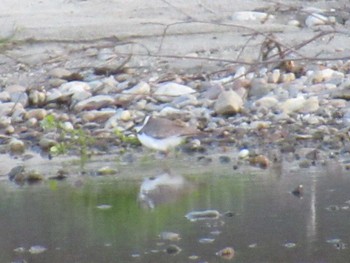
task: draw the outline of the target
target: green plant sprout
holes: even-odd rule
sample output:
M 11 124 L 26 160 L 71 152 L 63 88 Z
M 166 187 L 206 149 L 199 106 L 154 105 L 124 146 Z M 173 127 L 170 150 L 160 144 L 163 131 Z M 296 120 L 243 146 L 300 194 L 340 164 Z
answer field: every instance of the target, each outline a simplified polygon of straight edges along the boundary
M 81 128 L 77 129 L 73 129 L 61 121 L 57 120 L 53 115 L 47 115 L 41 122 L 41 126 L 44 131 L 54 131 L 57 133 L 58 137 L 57 143 L 53 146 L 51 146 L 49 150 L 51 154 L 56 156 L 68 153 L 69 150 L 74 150 L 74 149 L 79 151 L 81 164 L 83 166 L 89 158 L 89 147 L 94 143 L 94 139 L 89 135 Z

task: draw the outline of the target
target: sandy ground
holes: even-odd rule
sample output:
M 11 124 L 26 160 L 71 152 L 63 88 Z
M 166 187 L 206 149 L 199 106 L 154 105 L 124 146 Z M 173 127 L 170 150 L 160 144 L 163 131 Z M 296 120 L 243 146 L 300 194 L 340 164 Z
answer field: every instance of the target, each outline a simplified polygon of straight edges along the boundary
M 96 41 L 106 39 L 114 40 L 120 47 L 120 51 L 146 54 L 185 55 L 192 54 L 215 57 L 226 59 L 256 59 L 263 40 L 262 36 L 252 37 L 254 32 L 272 32 L 283 43 L 290 46 L 306 41 L 316 35 L 315 29 L 299 28 L 287 25 L 287 21 L 295 17 L 303 22 L 308 14 L 299 10 L 308 7 L 318 8 L 329 12 L 334 8 L 336 14 L 344 11 L 346 15 L 347 0 L 333 1 L 294 1 L 284 0 L 280 1 L 240 0 L 236 1 L 228 0 L 219 0 L 215 1 L 205 0 L 134 0 L 130 1 L 120 0 L 34 0 L 30 1 L 18 0 L 2 0 L 0 11 L 0 37 L 12 36 L 15 40 L 30 40 L 51 42 L 51 47 L 28 45 L 17 53 L 11 54 L 19 57 L 24 54 L 37 54 L 39 50 L 52 48 L 52 43 L 63 41 Z M 349 32 L 346 27 L 336 28 L 347 34 L 337 34 L 335 38 L 324 37 L 318 39 L 301 50 L 302 54 L 310 56 L 322 53 L 331 57 L 349 54 Z M 247 22 L 241 23 L 233 22 L 231 18 L 234 11 L 262 10 L 275 15 L 276 19 L 268 23 Z M 165 28 L 169 25 L 166 37 L 162 39 Z M 200 62 L 195 60 L 195 64 L 205 65 L 208 61 Z M 30 61 L 24 62 L 37 64 L 38 60 Z M 119 45 L 121 43 L 130 43 L 127 45 Z M 324 28 L 330 30 L 333 28 Z

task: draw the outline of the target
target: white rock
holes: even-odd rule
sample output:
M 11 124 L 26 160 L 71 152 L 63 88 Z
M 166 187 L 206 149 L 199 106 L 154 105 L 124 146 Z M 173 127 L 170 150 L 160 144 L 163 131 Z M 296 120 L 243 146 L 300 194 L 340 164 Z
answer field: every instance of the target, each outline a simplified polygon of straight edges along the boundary
M 305 101 L 302 108 L 301 107 L 300 112 L 305 113 L 309 113 L 317 111 L 319 108 L 319 101 L 318 97 L 314 96 L 315 97 L 311 97 L 306 100 Z
M 196 91 L 193 89 L 187 86 L 172 82 L 170 82 L 163 84 L 159 85 L 157 89 L 154 94 L 158 96 L 178 96 L 195 93 Z
M 280 108 L 283 112 L 283 113 L 287 114 L 298 111 L 303 108 L 305 102 L 305 98 L 302 96 L 298 96 L 300 97 L 294 98 L 289 99 L 282 103 L 281 102 Z
M 124 90 L 123 93 L 128 94 L 143 95 L 147 95 L 149 94 L 151 89 L 149 84 L 145 82 L 142 81 L 135 86 L 127 90 Z
M 62 79 L 63 78 L 67 78 L 67 77 L 72 75 L 72 71 L 71 73 L 69 70 L 62 68 L 56 68 L 52 69 L 49 73 L 50 76 L 56 78 Z
M 131 119 L 131 111 L 119 109 L 116 111 L 115 110 L 115 114 L 108 119 L 105 124 L 105 129 L 111 129 L 120 128 L 124 129 L 121 126 L 125 120 Z M 128 118 L 128 114 L 129 116 L 130 118 Z
M 275 19 L 273 15 L 270 15 L 264 12 L 246 11 L 237 11 L 239 12 L 235 12 L 232 16 L 232 20 L 237 21 L 243 21 L 241 22 L 247 21 L 251 21 L 264 22 L 267 20 Z
M 241 97 L 235 92 L 231 90 L 227 91 L 223 91 L 219 96 L 214 106 L 214 109 L 217 114 L 233 114 L 237 113 L 242 110 L 243 105 L 243 101 Z
M 6 102 L 10 101 L 11 97 L 10 99 L 10 94 L 6 91 L 2 91 L 4 92 L 0 92 L 0 102 Z
M 234 78 L 235 79 L 244 79 L 245 77 L 246 72 L 246 68 L 243 66 L 242 66 L 238 68 L 235 73 Z
M 47 101 L 49 102 L 54 101 L 58 99 L 63 96 L 62 92 L 57 89 L 58 88 L 55 88 L 51 89 L 51 90 L 47 92 Z
M 328 18 L 327 17 L 317 13 L 313 13 L 307 17 L 305 21 L 306 26 L 309 27 L 313 27 L 319 25 L 323 25 L 329 22 Z
M 288 25 L 298 27 L 300 27 L 300 22 L 297 20 L 293 19 L 293 20 L 288 21 Z
M 164 116 L 163 117 L 171 115 L 181 114 L 183 111 L 179 109 L 174 108 L 169 106 L 165 107 L 160 111 L 160 116 Z
M 76 81 L 72 81 L 62 84 L 59 88 L 59 90 L 62 94 L 67 95 L 72 95 L 85 91 L 91 92 L 91 88 L 86 82 Z
M 114 100 L 111 96 L 105 95 L 98 95 L 79 102 L 74 106 L 74 110 L 79 112 L 85 110 L 94 110 L 102 108 L 109 106 L 114 105 Z
M 333 78 L 344 78 L 344 73 L 328 68 L 325 69 L 314 72 L 315 73 L 311 76 L 312 78 L 313 83 L 319 83 L 325 81 L 327 81 Z
M 248 157 L 249 157 L 249 150 L 247 149 L 243 149 L 239 151 L 238 156 L 240 159 L 244 159 Z
M 278 83 L 279 79 L 280 81 L 281 73 L 279 69 L 276 69 L 272 71 L 273 72 L 267 74 L 268 76 L 268 82 L 271 83 Z

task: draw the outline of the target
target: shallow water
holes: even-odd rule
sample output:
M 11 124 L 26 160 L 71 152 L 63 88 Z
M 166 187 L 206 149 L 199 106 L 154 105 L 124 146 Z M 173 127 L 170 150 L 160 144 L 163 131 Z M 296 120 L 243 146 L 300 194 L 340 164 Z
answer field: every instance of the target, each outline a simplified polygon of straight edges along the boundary
M 0 243 L 0 262 L 75 262 L 230 262 L 215 255 L 221 248 L 232 247 L 235 251 L 233 262 L 348 262 L 350 258 L 348 246 L 350 237 L 349 205 L 350 195 L 350 176 L 336 169 L 313 169 L 278 174 L 270 172 L 255 174 L 237 174 L 230 172 L 209 171 L 205 174 L 189 173 L 183 176 L 174 171 L 170 174 L 155 173 L 151 179 L 140 180 L 136 179 L 98 178 L 68 180 L 62 182 L 52 181 L 43 184 L 19 187 L 11 184 L 0 186 L 0 226 L 1 230 Z M 191 211 L 202 211 L 209 209 L 217 210 L 221 215 L 217 218 L 210 218 L 192 222 L 184 216 Z M 163 240 L 158 236 L 165 231 L 180 234 L 180 240 Z M 298 184 L 303 184 L 304 193 L 301 199 L 290 193 Z M 164 252 L 171 245 L 175 245 L 182 250 L 175 255 Z M 47 250 L 36 254 L 41 249 Z

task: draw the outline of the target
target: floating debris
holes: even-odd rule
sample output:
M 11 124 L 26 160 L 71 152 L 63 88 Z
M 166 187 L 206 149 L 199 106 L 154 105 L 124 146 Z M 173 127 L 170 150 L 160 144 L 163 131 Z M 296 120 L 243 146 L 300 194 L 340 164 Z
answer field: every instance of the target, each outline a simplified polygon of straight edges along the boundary
M 235 253 L 234 249 L 231 247 L 227 247 L 223 249 L 222 249 L 216 253 L 216 255 L 224 259 L 228 259 L 228 260 L 233 258 Z
M 164 231 L 165 232 L 160 233 L 159 238 L 160 236 L 160 239 L 164 240 L 177 241 L 181 239 L 180 234 L 177 233 Z
M 256 248 L 257 247 L 257 243 L 251 243 L 253 244 L 249 244 L 248 247 L 249 248 Z
M 192 222 L 194 222 L 200 220 L 214 219 L 218 219 L 220 217 L 220 213 L 216 210 L 206 210 L 202 211 L 193 211 L 188 213 L 185 217 Z
M 168 254 L 175 255 L 181 252 L 182 250 L 179 246 L 172 244 L 173 245 L 169 245 L 165 250 L 166 253 Z
M 30 247 L 29 251 L 28 249 L 29 253 L 34 254 L 39 254 L 44 252 L 48 249 L 45 247 L 40 245 L 37 245 Z

